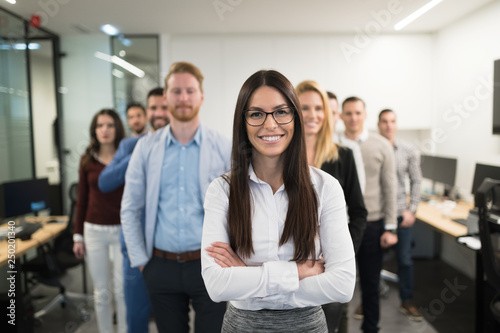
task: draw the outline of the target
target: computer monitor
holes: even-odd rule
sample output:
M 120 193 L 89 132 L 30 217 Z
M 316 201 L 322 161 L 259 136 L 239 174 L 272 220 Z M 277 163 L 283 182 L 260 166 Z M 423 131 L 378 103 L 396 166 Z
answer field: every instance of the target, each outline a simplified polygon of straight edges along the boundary
M 472 188 L 472 194 L 475 194 L 477 190 L 484 180 L 486 178 L 491 178 L 495 180 L 500 180 L 500 167 L 498 166 L 494 166 L 476 163 L 475 170 Z
M 455 183 L 457 163 L 457 159 L 426 155 L 421 155 L 421 168 L 423 177 L 431 180 L 435 182 L 441 183 L 450 187 L 454 187 Z
M 36 179 L 19 181 L 7 182 L 0 185 L 0 219 L 12 218 L 18 216 L 41 211 L 41 210 L 50 209 L 49 200 L 49 185 L 47 177 L 42 179 Z
M 493 126 L 492 130 L 493 134 L 500 134 L 500 59 L 494 61 L 494 65 L 493 86 Z
M 457 165 L 457 159 L 440 157 L 435 156 L 435 161 L 434 181 L 453 187 L 455 186 L 455 182 Z
M 421 165 L 422 177 L 428 179 L 433 180 L 434 166 L 434 162 L 435 160 L 433 156 L 427 155 L 421 155 L 421 160 L 420 158 Z

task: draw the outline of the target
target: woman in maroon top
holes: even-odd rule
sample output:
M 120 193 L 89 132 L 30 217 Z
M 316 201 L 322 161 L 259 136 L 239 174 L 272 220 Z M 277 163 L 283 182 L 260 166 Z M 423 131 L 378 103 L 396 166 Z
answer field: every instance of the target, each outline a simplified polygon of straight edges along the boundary
M 77 258 L 85 258 L 93 281 L 95 310 L 100 333 L 113 332 L 111 301 L 114 292 L 119 332 L 126 332 L 125 305 L 123 291 L 122 254 L 120 248 L 120 208 L 123 186 L 109 193 L 102 193 L 98 187 L 98 177 L 104 167 L 112 161 L 119 144 L 124 136 L 124 127 L 117 113 L 110 109 L 103 109 L 93 117 L 90 128 L 90 143 L 81 159 L 79 173 L 78 193 L 74 231 L 74 245 L 73 250 Z

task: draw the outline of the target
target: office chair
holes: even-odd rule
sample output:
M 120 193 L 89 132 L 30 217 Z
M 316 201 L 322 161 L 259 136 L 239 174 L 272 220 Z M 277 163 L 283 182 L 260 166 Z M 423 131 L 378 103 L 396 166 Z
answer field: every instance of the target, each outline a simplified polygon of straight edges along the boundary
M 481 243 L 481 252 L 485 276 L 487 281 L 495 290 L 497 294 L 493 298 L 490 304 L 490 311 L 497 322 L 500 323 L 500 231 L 500 223 L 490 217 L 489 211 L 500 211 L 500 180 L 494 180 L 490 178 L 486 178 L 477 190 L 475 197 L 475 205 L 478 209 L 479 217 L 479 232 Z
M 33 284 L 37 282 L 50 286 L 59 288 L 59 294 L 43 308 L 35 313 L 34 318 L 39 322 L 43 321 L 40 319 L 59 304 L 63 307 L 68 306 L 78 313 L 82 321 L 87 321 L 89 318 L 89 314 L 85 308 L 80 308 L 75 305 L 72 300 L 83 300 L 88 302 L 91 300 L 91 296 L 86 295 L 86 279 L 85 264 L 83 259 L 77 259 L 72 252 L 73 243 L 72 239 L 73 227 L 77 193 L 77 183 L 70 185 L 69 194 L 71 202 L 71 206 L 68 224 L 66 228 L 54 241 L 54 245 L 46 244 L 37 249 L 38 256 L 22 265 L 25 272 L 31 272 L 33 276 L 29 281 Z M 75 293 L 66 291 L 65 286 L 61 283 L 60 278 L 67 269 L 74 267 L 82 264 L 83 276 L 83 284 L 84 294 Z
M 389 299 L 389 294 L 390 288 L 386 281 L 395 283 L 399 283 L 399 278 L 397 274 L 389 271 L 383 268 L 380 273 L 379 292 L 380 296 L 385 299 Z M 384 249 L 384 253 L 383 260 L 384 262 L 393 259 L 395 255 L 394 246 L 389 249 Z

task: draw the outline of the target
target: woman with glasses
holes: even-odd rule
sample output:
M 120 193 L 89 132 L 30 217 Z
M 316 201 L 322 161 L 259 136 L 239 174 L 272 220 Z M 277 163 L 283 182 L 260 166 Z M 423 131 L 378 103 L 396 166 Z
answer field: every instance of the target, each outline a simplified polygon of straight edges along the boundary
M 81 159 L 79 171 L 78 193 L 73 237 L 74 241 L 73 251 L 76 257 L 80 259 L 84 257 L 89 268 L 94 288 L 94 304 L 99 332 L 103 333 L 114 332 L 112 305 L 113 295 L 115 301 L 118 327 L 118 332 L 127 332 L 126 318 L 123 288 L 123 261 L 120 242 L 120 207 L 123 190 L 123 186 L 104 194 L 98 187 L 98 178 L 104 167 L 112 161 L 120 142 L 124 137 L 124 127 L 117 113 L 110 109 L 103 109 L 95 114 L 91 122 L 90 131 L 90 143 Z
M 326 173 L 308 166 L 303 131 L 303 116 L 297 112 L 299 104 L 293 85 L 281 74 L 271 70 L 255 72 L 243 85 L 238 97 L 234 118 L 231 172 L 213 181 L 207 191 L 204 205 L 205 215 L 202 243 L 202 274 L 210 297 L 215 301 L 231 301 L 224 317 L 223 332 L 327 332 L 326 320 L 320 305 L 332 302 L 346 302 L 351 299 L 355 282 L 354 252 L 347 225 L 344 195 L 338 182 Z
M 353 153 L 349 148 L 335 144 L 332 139 L 333 135 L 332 117 L 326 93 L 316 81 L 303 81 L 296 88 L 301 107 L 301 111 L 304 121 L 304 131 L 308 163 L 312 166 L 319 168 L 336 178 L 339 182 L 343 189 L 348 210 L 349 228 L 355 251 L 359 250 L 366 224 L 367 211 L 365 207 L 356 169 Z M 327 321 L 329 332 L 335 332 L 343 317 L 342 326 L 339 332 L 347 332 L 347 306 L 339 303 L 332 303 L 323 305 Z

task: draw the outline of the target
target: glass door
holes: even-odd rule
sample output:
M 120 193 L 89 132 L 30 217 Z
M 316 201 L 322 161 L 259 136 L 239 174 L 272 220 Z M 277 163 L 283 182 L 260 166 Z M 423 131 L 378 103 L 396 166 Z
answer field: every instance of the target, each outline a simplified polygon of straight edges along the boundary
M 59 37 L 47 31 L 30 26 L 29 22 L 18 16 L 0 8 L 0 182 L 41 178 L 49 178 L 51 200 L 50 205 L 52 214 L 63 214 L 60 174 L 60 155 L 57 120 L 60 113 L 57 93 L 59 64 Z
M 0 27 L 0 143 L 0 182 L 12 180 L 29 179 L 34 177 L 33 144 L 31 116 L 30 112 L 27 47 L 24 37 L 24 26 L 22 21 L 5 12 L 0 12 L 0 19 L 3 23 Z

